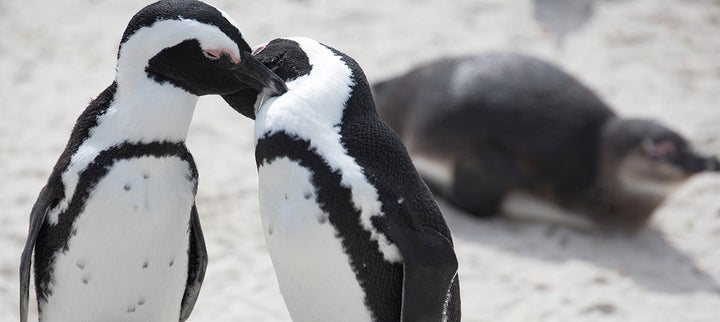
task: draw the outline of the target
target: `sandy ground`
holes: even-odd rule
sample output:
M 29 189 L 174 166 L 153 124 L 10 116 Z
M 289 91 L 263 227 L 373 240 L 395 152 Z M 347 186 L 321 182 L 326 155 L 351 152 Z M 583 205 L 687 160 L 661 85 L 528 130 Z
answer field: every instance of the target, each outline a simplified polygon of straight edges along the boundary
M 654 116 L 685 134 L 703 151 L 720 154 L 720 36 L 720 0 L 676 0 L 580 1 L 586 6 L 564 24 L 550 18 L 543 27 L 534 17 L 532 0 L 438 1 L 423 0 L 365 1 L 308 0 L 226 1 L 213 2 L 236 18 L 251 45 L 277 37 L 303 35 L 318 39 L 357 58 L 372 82 L 404 71 L 416 63 L 443 56 L 491 50 L 511 50 L 538 55 L 559 64 L 593 88 L 624 115 Z M 441 202 L 456 242 L 460 265 L 464 321 L 720 321 L 720 175 L 701 175 L 688 182 L 659 209 L 650 227 L 634 236 L 596 232 L 582 232 L 545 224 L 502 221 L 478 221 Z M 0 1 L 0 237 L 0 321 L 17 321 L 17 270 L 31 206 L 65 144 L 72 124 L 89 101 L 113 80 L 117 44 L 129 18 L 146 3 L 142 1 L 73 0 L 57 1 Z M 191 321 L 289 321 L 262 238 L 257 201 L 257 178 L 252 155 L 251 122 L 228 109 L 219 98 L 201 98 L 188 142 L 201 174 L 198 203 L 210 255 L 209 270 Z M 561 42 L 550 31 L 566 35 Z

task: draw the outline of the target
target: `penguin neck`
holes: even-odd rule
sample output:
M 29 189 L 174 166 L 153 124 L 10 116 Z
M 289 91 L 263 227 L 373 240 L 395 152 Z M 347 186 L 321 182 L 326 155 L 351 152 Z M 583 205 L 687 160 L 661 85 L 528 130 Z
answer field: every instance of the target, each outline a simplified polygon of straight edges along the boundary
M 332 74 L 320 66 L 314 68 L 313 74 L 304 75 L 286 83 L 288 88 L 288 92 L 280 96 L 268 98 L 260 93 L 256 108 L 256 129 L 269 130 L 265 127 L 272 127 L 276 130 L 295 130 L 298 135 L 309 133 L 322 132 L 333 133 L 339 130 L 345 111 L 348 107 L 347 103 L 352 94 L 353 82 L 349 72 L 345 74 L 341 73 Z
M 98 118 L 98 125 L 91 130 L 91 135 L 100 141 L 112 145 L 122 142 L 137 142 L 141 143 L 158 142 L 185 142 L 198 97 L 168 83 L 162 84 L 145 77 L 123 78 L 119 73 L 116 79 L 117 89 L 112 101 L 105 113 Z
M 598 213 L 597 221 L 604 224 L 623 227 L 633 230 L 638 228 L 646 223 L 656 208 L 661 204 L 674 188 L 671 186 L 653 182 L 652 178 L 645 178 L 637 172 L 638 157 L 621 153 L 609 146 L 606 139 L 600 145 L 597 183 L 598 189 L 596 198 L 601 204 L 591 204 L 589 212 L 593 213 L 593 209 L 605 209 Z

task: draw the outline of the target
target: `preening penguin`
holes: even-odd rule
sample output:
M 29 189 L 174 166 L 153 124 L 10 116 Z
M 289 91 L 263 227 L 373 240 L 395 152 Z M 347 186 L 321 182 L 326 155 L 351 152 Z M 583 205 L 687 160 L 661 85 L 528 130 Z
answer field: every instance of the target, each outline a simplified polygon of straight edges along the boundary
M 417 174 L 405 149 L 397 135 L 381 121 L 375 110 L 369 86 L 362 70 L 351 57 L 308 38 L 275 39 L 257 50 L 255 57 L 287 82 L 288 93 L 269 98 L 255 90 L 248 90 L 224 97 L 230 105 L 245 115 L 255 119 L 256 158 L 259 174 L 260 209 L 267 244 L 285 302 L 293 321 L 460 321 L 460 305 L 456 258 L 450 233 L 430 192 Z
M 87 108 L 78 119 L 66 147 L 32 209 L 28 236 L 21 260 L 20 275 L 20 305 L 21 321 L 27 321 L 31 257 L 34 253 L 35 284 L 41 321 L 182 321 L 188 318 L 197 298 L 204 275 L 207 258 L 202 232 L 194 201 L 197 185 L 197 169 L 184 143 L 198 96 L 210 94 L 227 94 L 248 88 L 260 90 L 266 87 L 279 94 L 285 90 L 283 81 L 252 57 L 248 46 L 235 23 L 221 11 L 200 1 L 186 0 L 159 1 L 142 9 L 131 20 L 122 37 L 118 57 L 116 79 Z
M 696 154 L 679 134 L 655 121 L 620 118 L 592 91 L 555 66 L 535 58 L 517 54 L 490 53 L 482 55 L 439 60 L 413 69 L 404 75 L 376 84 L 373 88 L 379 114 L 403 139 L 420 173 L 433 190 L 460 208 L 482 217 L 500 213 L 526 217 L 549 217 L 584 225 L 592 222 L 603 226 L 633 230 L 643 225 L 654 210 L 674 188 L 690 175 L 699 171 L 720 169 L 717 159 Z

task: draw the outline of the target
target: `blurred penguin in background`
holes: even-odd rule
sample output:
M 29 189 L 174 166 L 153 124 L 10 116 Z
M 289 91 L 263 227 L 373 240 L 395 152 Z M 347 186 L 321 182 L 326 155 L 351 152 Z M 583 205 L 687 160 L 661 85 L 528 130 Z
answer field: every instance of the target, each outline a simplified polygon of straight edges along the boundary
M 592 91 L 554 65 L 525 55 L 506 53 L 490 53 L 482 55 L 439 60 L 418 67 L 401 76 L 378 83 L 373 88 L 378 111 L 385 122 L 402 137 L 420 174 L 433 191 L 461 209 L 480 217 L 488 217 L 503 214 L 515 217 L 548 219 L 583 227 L 605 227 L 633 231 L 643 226 L 654 211 L 674 189 L 696 172 L 720 170 L 718 158 L 699 155 L 680 134 L 655 121 L 619 117 Z

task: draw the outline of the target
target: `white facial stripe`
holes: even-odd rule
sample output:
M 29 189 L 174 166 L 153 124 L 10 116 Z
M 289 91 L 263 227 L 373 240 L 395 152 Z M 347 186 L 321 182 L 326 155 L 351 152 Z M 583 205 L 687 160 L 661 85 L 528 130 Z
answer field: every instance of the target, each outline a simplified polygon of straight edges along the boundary
M 288 38 L 298 43 L 307 56 L 312 67 L 311 74 L 305 75 L 286 83 L 289 92 L 281 96 L 270 98 L 260 107 L 256 120 L 255 135 L 256 141 L 261 138 L 282 131 L 310 142 L 311 148 L 326 160 L 333 171 L 339 171 L 342 175 L 342 185 L 351 189 L 355 207 L 361 212 L 360 220 L 363 227 L 370 232 L 373 240 L 377 240 L 380 250 L 387 261 L 400 261 L 401 257 L 396 246 L 388 242 L 386 236 L 375 229 L 371 222 L 371 217 L 382 215 L 377 190 L 367 180 L 362 169 L 349 154 L 341 142 L 339 125 L 342 121 L 343 111 L 351 94 L 352 72 L 342 59 L 327 48 L 313 40 L 305 38 Z
M 146 77 L 145 70 L 149 60 L 165 48 L 169 48 L 189 39 L 196 39 L 200 44 L 202 50 L 227 49 L 233 57 L 240 57 L 240 51 L 236 43 L 217 27 L 190 19 L 183 19 L 179 20 L 161 20 L 148 27 L 139 28 L 121 47 L 117 68 L 117 79 L 119 83 L 134 83 Z

